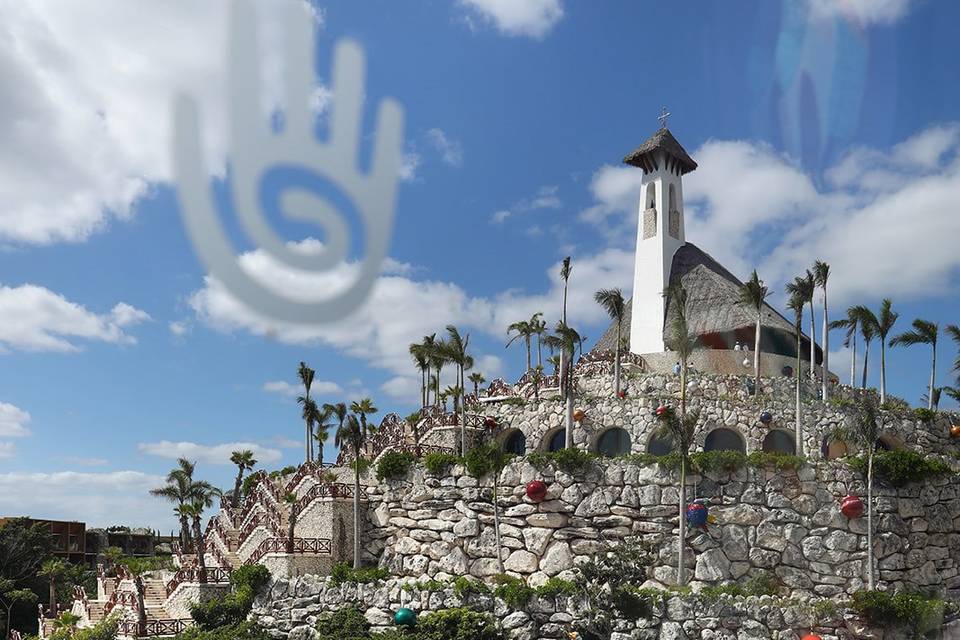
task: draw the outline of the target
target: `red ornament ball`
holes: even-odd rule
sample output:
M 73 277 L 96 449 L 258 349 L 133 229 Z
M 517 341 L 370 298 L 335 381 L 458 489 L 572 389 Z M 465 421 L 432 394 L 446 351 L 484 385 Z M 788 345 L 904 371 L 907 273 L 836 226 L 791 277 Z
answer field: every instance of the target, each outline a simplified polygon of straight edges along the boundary
M 960 438 L 960 424 L 953 424 L 950 429 L 950 436 L 954 438 Z
M 626 398 L 628 396 L 627 395 L 626 391 L 622 390 L 618 393 L 619 398 L 622 399 Z
M 499 426 L 496 418 L 491 416 L 487 416 L 484 420 L 484 426 L 489 429 L 493 429 Z
M 844 516 L 851 519 L 858 518 L 862 516 L 865 510 L 865 507 L 862 501 L 858 496 L 848 495 L 841 502 L 840 509 Z
M 579 422 L 583 421 L 585 417 L 585 411 L 580 408 L 576 408 L 573 413 L 573 417 L 574 421 Z
M 668 409 L 666 405 L 661 405 L 656 408 L 655 413 L 656 417 L 665 417 L 667 413 Z
M 809 634 L 802 636 L 801 640 L 822 640 L 820 636 L 815 634 Z
M 543 481 L 535 480 L 528 483 L 525 488 L 526 495 L 532 502 L 541 502 L 545 499 L 547 492 L 547 486 Z

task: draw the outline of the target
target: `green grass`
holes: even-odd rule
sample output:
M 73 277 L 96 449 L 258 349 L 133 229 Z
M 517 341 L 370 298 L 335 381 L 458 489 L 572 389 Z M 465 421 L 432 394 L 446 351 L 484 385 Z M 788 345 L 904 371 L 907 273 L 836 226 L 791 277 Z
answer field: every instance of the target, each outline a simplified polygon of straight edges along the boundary
M 952 473 L 950 466 L 941 460 L 927 457 L 915 451 L 909 450 L 896 450 L 894 451 L 877 451 L 874 455 L 874 472 L 876 476 L 885 480 L 894 486 L 899 487 L 912 483 L 922 482 L 932 477 Z M 853 456 L 846 458 L 847 464 L 864 474 L 867 474 L 868 462 L 866 456 Z

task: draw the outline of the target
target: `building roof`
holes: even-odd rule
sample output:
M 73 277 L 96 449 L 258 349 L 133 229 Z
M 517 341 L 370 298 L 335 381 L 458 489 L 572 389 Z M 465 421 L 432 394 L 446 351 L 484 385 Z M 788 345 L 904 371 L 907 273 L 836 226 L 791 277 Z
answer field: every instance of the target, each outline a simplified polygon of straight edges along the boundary
M 755 325 L 755 315 L 738 300 L 743 283 L 708 254 L 692 243 L 685 243 L 674 254 L 671 271 L 671 283 L 680 278 L 687 293 L 687 320 L 690 331 L 701 337 L 713 334 L 728 334 L 744 328 L 751 331 Z M 764 304 L 763 325 L 766 331 L 775 330 L 795 336 L 793 324 L 771 306 Z M 591 351 L 612 350 L 616 343 L 616 325 L 612 323 Z M 623 323 L 622 336 L 629 341 L 632 305 L 628 303 Z M 671 310 L 668 302 L 666 313 L 669 319 Z M 664 322 L 664 336 L 669 325 Z
M 698 165 L 690 156 L 667 128 L 662 127 L 643 143 L 623 159 L 623 163 L 642 168 L 646 173 L 659 168 L 658 157 L 656 152 L 660 151 L 666 154 L 668 164 L 672 163 L 678 168 L 681 175 L 688 173 L 696 169 Z

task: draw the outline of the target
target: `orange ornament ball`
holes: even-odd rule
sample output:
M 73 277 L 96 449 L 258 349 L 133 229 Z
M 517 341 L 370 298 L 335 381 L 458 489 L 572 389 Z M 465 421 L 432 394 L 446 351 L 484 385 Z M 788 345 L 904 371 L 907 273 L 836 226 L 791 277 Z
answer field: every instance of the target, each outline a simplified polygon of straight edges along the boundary
M 956 438 L 960 438 L 960 424 L 953 424 L 950 429 L 950 433 L 951 437 Z
M 801 640 L 822 640 L 822 639 L 819 635 L 813 634 L 808 634 L 803 636 L 802 636 Z
M 586 414 L 583 409 L 578 408 L 573 411 L 573 418 L 576 422 L 580 422 L 584 420 Z

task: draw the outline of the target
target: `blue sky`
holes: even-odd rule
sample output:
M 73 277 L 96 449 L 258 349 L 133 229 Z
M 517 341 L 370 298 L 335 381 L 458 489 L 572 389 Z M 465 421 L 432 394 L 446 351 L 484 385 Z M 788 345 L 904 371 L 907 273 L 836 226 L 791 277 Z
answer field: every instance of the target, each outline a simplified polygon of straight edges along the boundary
M 382 412 L 414 410 L 420 378 L 406 357 L 407 344 L 452 322 L 468 333 L 482 374 L 515 378 L 523 365 L 521 349 L 503 350 L 505 325 L 541 310 L 553 321 L 560 303 L 557 262 L 572 254 L 571 318 L 587 337 L 598 338 L 607 323 L 590 297 L 598 287 L 631 286 L 638 171 L 618 162 L 656 129 L 661 104 L 673 112 L 668 125 L 701 167 L 685 178 L 688 237 L 743 277 L 755 266 L 775 291 L 819 256 L 832 264 L 831 308 L 893 297 L 903 330 L 915 316 L 945 323 L 960 323 L 957 292 L 960 183 L 960 69 L 948 63 L 960 54 L 952 29 L 960 17 L 955 3 L 911 0 L 699 3 L 448 0 L 425 2 L 317 2 L 308 18 L 316 21 L 319 121 L 323 130 L 332 42 L 351 37 L 366 51 L 367 79 L 362 152 L 368 153 L 376 104 L 391 95 L 406 108 L 404 164 L 389 264 L 366 307 L 345 322 L 319 327 L 273 326 L 240 307 L 204 272 L 185 235 L 172 182 L 168 146 L 171 99 L 178 90 L 196 94 L 207 119 L 206 150 L 215 167 L 222 167 L 224 5 L 207 2 L 198 14 L 182 2 L 134 10 L 118 0 L 80 9 L 60 3 L 0 3 L 0 76 L 8 88 L 0 98 L 0 347 L 0 512 L 172 528 L 168 508 L 145 495 L 181 453 L 200 460 L 200 474 L 226 487 L 234 471 L 222 463 L 235 443 L 251 443 L 269 469 L 299 461 L 301 428 L 293 398 L 297 362 L 304 359 L 317 370 L 317 392 L 325 402 L 371 396 Z M 930 352 L 918 347 L 889 353 L 890 392 L 916 403 L 925 389 Z M 267 103 L 277 96 L 273 17 L 265 11 Z M 241 245 L 244 266 L 266 278 L 281 277 L 254 247 Z M 956 346 L 943 341 L 939 377 L 946 383 Z M 833 368 L 846 379 L 848 360 L 835 333 Z M 310 229 L 280 225 L 290 241 L 302 241 Z

